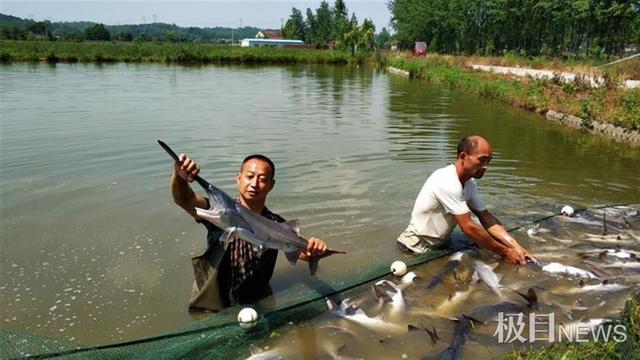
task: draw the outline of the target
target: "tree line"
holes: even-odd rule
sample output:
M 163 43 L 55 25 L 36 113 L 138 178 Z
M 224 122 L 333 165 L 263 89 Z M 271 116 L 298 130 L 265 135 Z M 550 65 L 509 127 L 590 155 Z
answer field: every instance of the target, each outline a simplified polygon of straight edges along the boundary
M 623 54 L 626 45 L 640 45 L 640 0 L 389 0 L 388 7 L 392 15 L 392 27 L 399 45 L 407 49 L 417 40 L 426 41 L 432 51 L 454 54 L 474 54 L 491 55 L 509 52 L 531 55 L 548 55 L 583 54 L 590 55 L 609 54 Z
M 335 0 L 334 5 L 330 6 L 326 0 L 322 0 L 315 12 L 310 8 L 306 9 L 305 15 L 298 9 L 294 7 L 282 30 L 283 36 L 288 39 L 296 39 L 301 40 L 308 44 L 312 44 L 322 47 L 330 45 L 339 48 L 349 50 L 353 53 L 358 50 L 372 50 L 376 48 L 387 48 L 391 37 L 385 27 L 378 35 L 375 31 L 375 26 L 372 20 L 365 18 L 360 25 L 354 12 L 350 15 L 344 0 Z
M 226 42 L 233 38 L 238 39 L 256 36 L 255 35 L 260 29 L 250 26 L 235 29 L 222 27 L 205 28 L 193 27 L 181 27 L 174 24 L 157 23 L 129 25 L 107 25 L 89 22 L 63 22 L 35 21 L 7 15 L 0 14 L 0 39 L 19 40 L 43 40 L 82 41 L 86 40 L 95 41 L 142 41 L 201 42 Z

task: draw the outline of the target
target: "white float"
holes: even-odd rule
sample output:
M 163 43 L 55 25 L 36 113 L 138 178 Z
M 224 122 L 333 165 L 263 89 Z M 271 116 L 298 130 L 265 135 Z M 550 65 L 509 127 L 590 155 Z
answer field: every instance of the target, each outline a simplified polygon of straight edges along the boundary
M 562 207 L 561 212 L 562 214 L 566 216 L 571 217 L 574 215 L 574 209 L 570 206 L 566 205 Z
M 252 308 L 246 307 L 239 312 L 237 317 L 239 324 L 242 328 L 248 329 L 254 327 L 257 323 L 258 315 L 256 311 Z
M 405 263 L 401 261 L 398 260 L 393 262 L 390 267 L 390 271 L 395 275 L 397 276 L 401 276 L 405 275 L 407 271 L 407 267 Z

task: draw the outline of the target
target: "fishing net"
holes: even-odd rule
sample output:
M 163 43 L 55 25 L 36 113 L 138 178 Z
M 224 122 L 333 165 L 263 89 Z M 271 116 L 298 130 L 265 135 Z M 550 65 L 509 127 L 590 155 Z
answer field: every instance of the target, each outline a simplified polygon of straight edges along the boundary
M 87 346 L 60 339 L 45 337 L 31 333 L 0 330 L 0 357 L 4 359 L 19 358 L 112 359 L 127 358 L 146 359 L 228 359 L 245 358 L 251 355 L 250 349 L 261 344 L 276 334 L 279 328 L 301 323 L 327 311 L 325 298 L 330 298 L 337 303 L 348 297 L 363 293 L 371 282 L 390 275 L 389 264 L 372 262 L 370 266 L 351 271 L 340 279 L 328 282 L 311 278 L 303 284 L 296 284 L 284 291 L 277 294 L 277 298 L 264 299 L 253 306 L 260 315 L 254 328 L 244 329 L 238 325 L 237 315 L 242 306 L 232 307 L 176 330 L 155 336 L 122 343 L 96 346 Z M 522 236 L 536 224 L 546 228 L 568 225 L 573 226 L 602 226 L 607 208 L 619 211 L 637 211 L 638 207 L 627 207 L 612 207 L 576 211 L 575 222 L 568 222 L 555 215 L 511 229 L 514 234 L 518 233 Z M 444 250 L 436 250 L 424 255 L 406 255 L 399 256 L 410 268 L 442 257 L 462 248 L 469 247 L 470 243 L 459 234 L 454 233 L 454 247 Z M 639 347 L 638 333 L 633 333 L 627 342 L 620 346 L 620 353 L 629 355 L 638 353 Z M 624 217 L 612 218 L 604 220 L 608 227 L 604 232 L 633 226 L 623 221 Z M 637 314 L 640 299 L 637 294 L 628 304 L 624 311 Z M 629 325 L 630 329 L 638 330 L 638 323 Z

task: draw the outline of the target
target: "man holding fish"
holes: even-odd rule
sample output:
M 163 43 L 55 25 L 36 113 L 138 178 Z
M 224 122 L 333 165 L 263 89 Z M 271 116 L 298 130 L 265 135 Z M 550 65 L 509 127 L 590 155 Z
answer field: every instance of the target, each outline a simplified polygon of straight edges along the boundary
M 515 264 L 523 264 L 529 261 L 535 261 L 534 257 L 515 240 L 495 216 L 488 211 L 479 195 L 475 181 L 483 176 L 492 158 L 492 149 L 487 140 L 477 135 L 462 138 L 457 147 L 457 158 L 455 163 L 437 170 L 430 175 L 423 186 L 415 202 L 409 225 L 397 240 L 402 246 L 415 253 L 425 253 L 435 246 L 444 245 L 456 225 L 480 247 L 501 255 L 505 261 Z M 471 213 L 475 214 L 481 223 L 479 224 L 472 220 Z
M 252 303 L 271 294 L 270 282 L 276 262 L 278 248 L 283 249 L 289 261 L 294 263 L 298 258 L 310 262 L 310 267 L 314 272 L 318 259 L 330 253 L 324 241 L 314 237 L 306 240 L 293 233 L 297 228 L 297 224 L 290 227 L 284 226 L 285 220 L 268 209 L 265 204 L 268 195 L 275 185 L 275 166 L 270 159 L 262 155 L 251 155 L 245 158 L 236 177 L 238 196 L 233 205 L 225 204 L 211 204 L 220 199 L 225 202 L 226 194 L 202 180 L 198 175 L 200 169 L 197 163 L 182 153 L 176 160 L 171 181 L 171 190 L 175 203 L 207 228 L 208 249 L 200 256 L 193 258 L 195 280 L 189 308 L 216 311 L 234 304 Z M 257 238 L 256 234 L 248 234 L 247 228 L 257 231 L 274 225 L 271 221 L 278 223 L 302 243 L 295 248 L 283 246 L 276 248 L 244 240 Z M 224 227 L 220 221 L 220 216 L 215 217 L 214 211 L 232 213 L 243 225 Z M 195 180 L 218 191 L 209 193 L 209 199 L 195 193 L 188 184 Z M 266 223 L 262 217 L 271 220 Z M 226 202 L 234 202 L 232 198 Z

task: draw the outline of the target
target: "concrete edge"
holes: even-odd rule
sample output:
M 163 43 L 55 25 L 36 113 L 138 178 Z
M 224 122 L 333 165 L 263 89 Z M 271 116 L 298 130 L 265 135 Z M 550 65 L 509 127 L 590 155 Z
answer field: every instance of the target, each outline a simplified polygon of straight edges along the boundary
M 558 122 L 572 128 L 588 130 L 590 133 L 599 135 L 620 142 L 626 143 L 634 147 L 640 147 L 640 132 L 633 130 L 629 130 L 612 124 L 595 121 L 590 122 L 573 115 L 569 115 L 552 110 L 550 110 L 544 115 L 547 119 Z
M 410 77 L 411 75 L 408 71 L 397 68 L 391 66 L 387 66 L 386 70 L 391 73 L 404 77 Z

